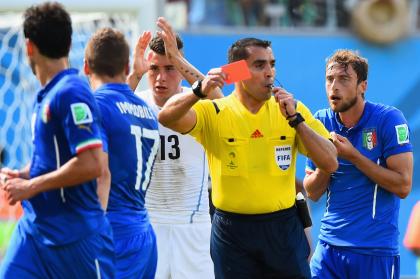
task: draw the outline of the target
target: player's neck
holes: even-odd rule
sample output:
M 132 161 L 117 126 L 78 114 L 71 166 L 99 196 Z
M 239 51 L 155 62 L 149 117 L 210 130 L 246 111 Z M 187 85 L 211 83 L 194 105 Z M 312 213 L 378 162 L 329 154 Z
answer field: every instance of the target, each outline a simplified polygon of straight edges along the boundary
M 122 73 L 122 74 L 112 77 L 104 75 L 101 75 L 91 74 L 90 79 L 90 83 L 92 90 L 96 90 L 100 87 L 105 84 L 112 83 L 118 83 L 125 84 L 126 82 L 126 75 Z
M 69 67 L 68 58 L 66 57 L 62 57 L 64 58 L 54 59 L 45 58 L 39 61 L 40 62 L 35 65 L 35 71 L 37 79 L 39 80 L 42 86 L 44 86 L 50 81 L 60 72 L 68 68 Z
M 169 99 L 176 94 L 182 93 L 183 91 L 183 89 L 181 85 L 178 86 L 177 92 L 169 94 L 170 95 L 162 95 L 155 92 L 151 88 L 152 92 L 152 98 L 154 102 L 158 107 L 162 108 Z
M 339 113 L 340 119 L 342 123 L 346 128 L 350 128 L 355 126 L 359 121 L 363 114 L 364 109 L 365 105 L 365 100 L 360 100 L 362 101 L 358 102 L 348 110 L 345 112 L 341 112 Z

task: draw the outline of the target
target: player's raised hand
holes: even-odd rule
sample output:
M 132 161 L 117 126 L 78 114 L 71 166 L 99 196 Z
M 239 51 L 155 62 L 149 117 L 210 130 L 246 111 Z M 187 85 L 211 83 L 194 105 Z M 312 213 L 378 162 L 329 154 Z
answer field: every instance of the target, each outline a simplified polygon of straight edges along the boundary
M 144 31 L 140 37 L 139 37 L 134 50 L 133 57 L 133 70 L 138 78 L 142 77 L 148 70 L 149 68 L 149 62 L 145 57 L 145 52 L 148 45 L 152 37 L 152 35 L 150 31 Z
M 163 39 L 164 43 L 166 56 L 171 60 L 174 57 L 181 55 L 177 45 L 176 35 L 168 21 L 164 18 L 163 17 L 159 17 L 157 22 L 157 26 L 162 30 L 157 32 L 158 36 Z
M 283 116 L 286 118 L 289 116 L 295 115 L 296 113 L 296 101 L 291 93 L 287 92 L 284 88 L 279 87 L 275 87 L 272 89 L 272 93 L 273 93 L 275 98 L 279 105 L 280 110 Z
M 331 132 L 330 135 L 333 142 L 337 150 L 337 155 L 342 158 L 346 160 L 351 161 L 354 156 L 354 155 L 358 153 L 357 149 L 355 149 L 351 142 L 345 137 L 338 134 L 334 132 Z

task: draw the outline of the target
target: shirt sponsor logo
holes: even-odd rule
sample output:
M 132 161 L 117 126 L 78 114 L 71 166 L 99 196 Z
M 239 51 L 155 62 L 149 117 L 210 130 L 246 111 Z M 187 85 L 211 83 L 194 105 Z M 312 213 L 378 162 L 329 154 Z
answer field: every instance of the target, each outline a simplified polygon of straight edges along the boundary
M 398 144 L 402 144 L 409 143 L 409 132 L 407 124 L 400 124 L 402 125 L 397 125 L 395 126 L 397 138 Z
M 73 118 L 75 125 L 87 124 L 93 122 L 93 119 L 91 111 L 89 107 L 86 103 L 73 103 L 75 104 L 71 104 L 71 110 Z
M 372 128 L 373 129 L 365 129 L 363 132 L 363 147 L 369 150 L 371 150 L 377 146 L 377 136 L 376 129 Z
M 284 145 L 282 146 L 275 146 L 274 148 L 275 150 L 274 154 L 276 162 L 278 166 L 281 170 L 287 170 L 291 164 L 292 158 L 292 147 L 289 145 Z
M 251 138 L 260 138 L 264 137 L 262 133 L 257 129 L 251 134 Z

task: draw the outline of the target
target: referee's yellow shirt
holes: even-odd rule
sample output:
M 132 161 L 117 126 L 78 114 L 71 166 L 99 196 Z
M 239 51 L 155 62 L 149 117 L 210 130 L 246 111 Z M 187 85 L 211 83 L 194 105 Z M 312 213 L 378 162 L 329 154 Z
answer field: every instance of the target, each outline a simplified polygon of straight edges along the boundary
M 278 104 L 273 97 L 262 106 L 258 113 L 252 114 L 240 102 L 233 92 L 230 96 L 212 101 L 204 100 L 197 103 L 193 108 L 197 115 L 197 122 L 195 126 L 190 132 L 205 148 L 208 157 L 212 182 L 212 196 L 215 207 L 225 211 L 244 214 L 257 214 L 273 212 L 291 207 L 295 201 L 295 179 L 297 151 L 307 156 L 307 152 L 297 136 L 295 129 L 290 127 L 287 120 L 282 116 Z M 327 138 L 329 134 L 321 122 L 315 119 L 307 107 L 298 101 L 297 110 L 305 119 L 305 123 L 318 133 Z

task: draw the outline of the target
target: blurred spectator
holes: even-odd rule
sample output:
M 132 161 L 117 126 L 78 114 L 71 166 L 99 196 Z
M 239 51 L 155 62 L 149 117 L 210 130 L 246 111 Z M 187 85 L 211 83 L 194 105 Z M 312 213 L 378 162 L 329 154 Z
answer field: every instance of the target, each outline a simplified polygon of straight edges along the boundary
M 207 25 L 216 26 L 222 26 L 231 25 L 232 21 L 230 20 L 229 5 L 230 1 L 218 0 L 190 0 L 189 22 L 191 26 Z
M 268 26 L 269 21 L 265 13 L 265 5 L 267 4 L 267 0 L 239 0 L 240 5 L 242 12 L 243 18 L 243 22 L 245 26 Z
M 293 27 L 349 27 L 350 10 L 358 0 L 345 0 L 341 1 L 329 0 L 166 0 L 169 1 L 186 1 L 189 5 L 189 20 L 190 26 L 227 26 L 231 25 L 238 26 L 270 26 Z
M 348 0 L 346 1 L 335 1 L 336 17 L 336 22 L 337 26 L 335 27 L 348 27 L 350 23 L 350 13 L 352 5 L 351 3 L 356 2 L 352 0 Z

